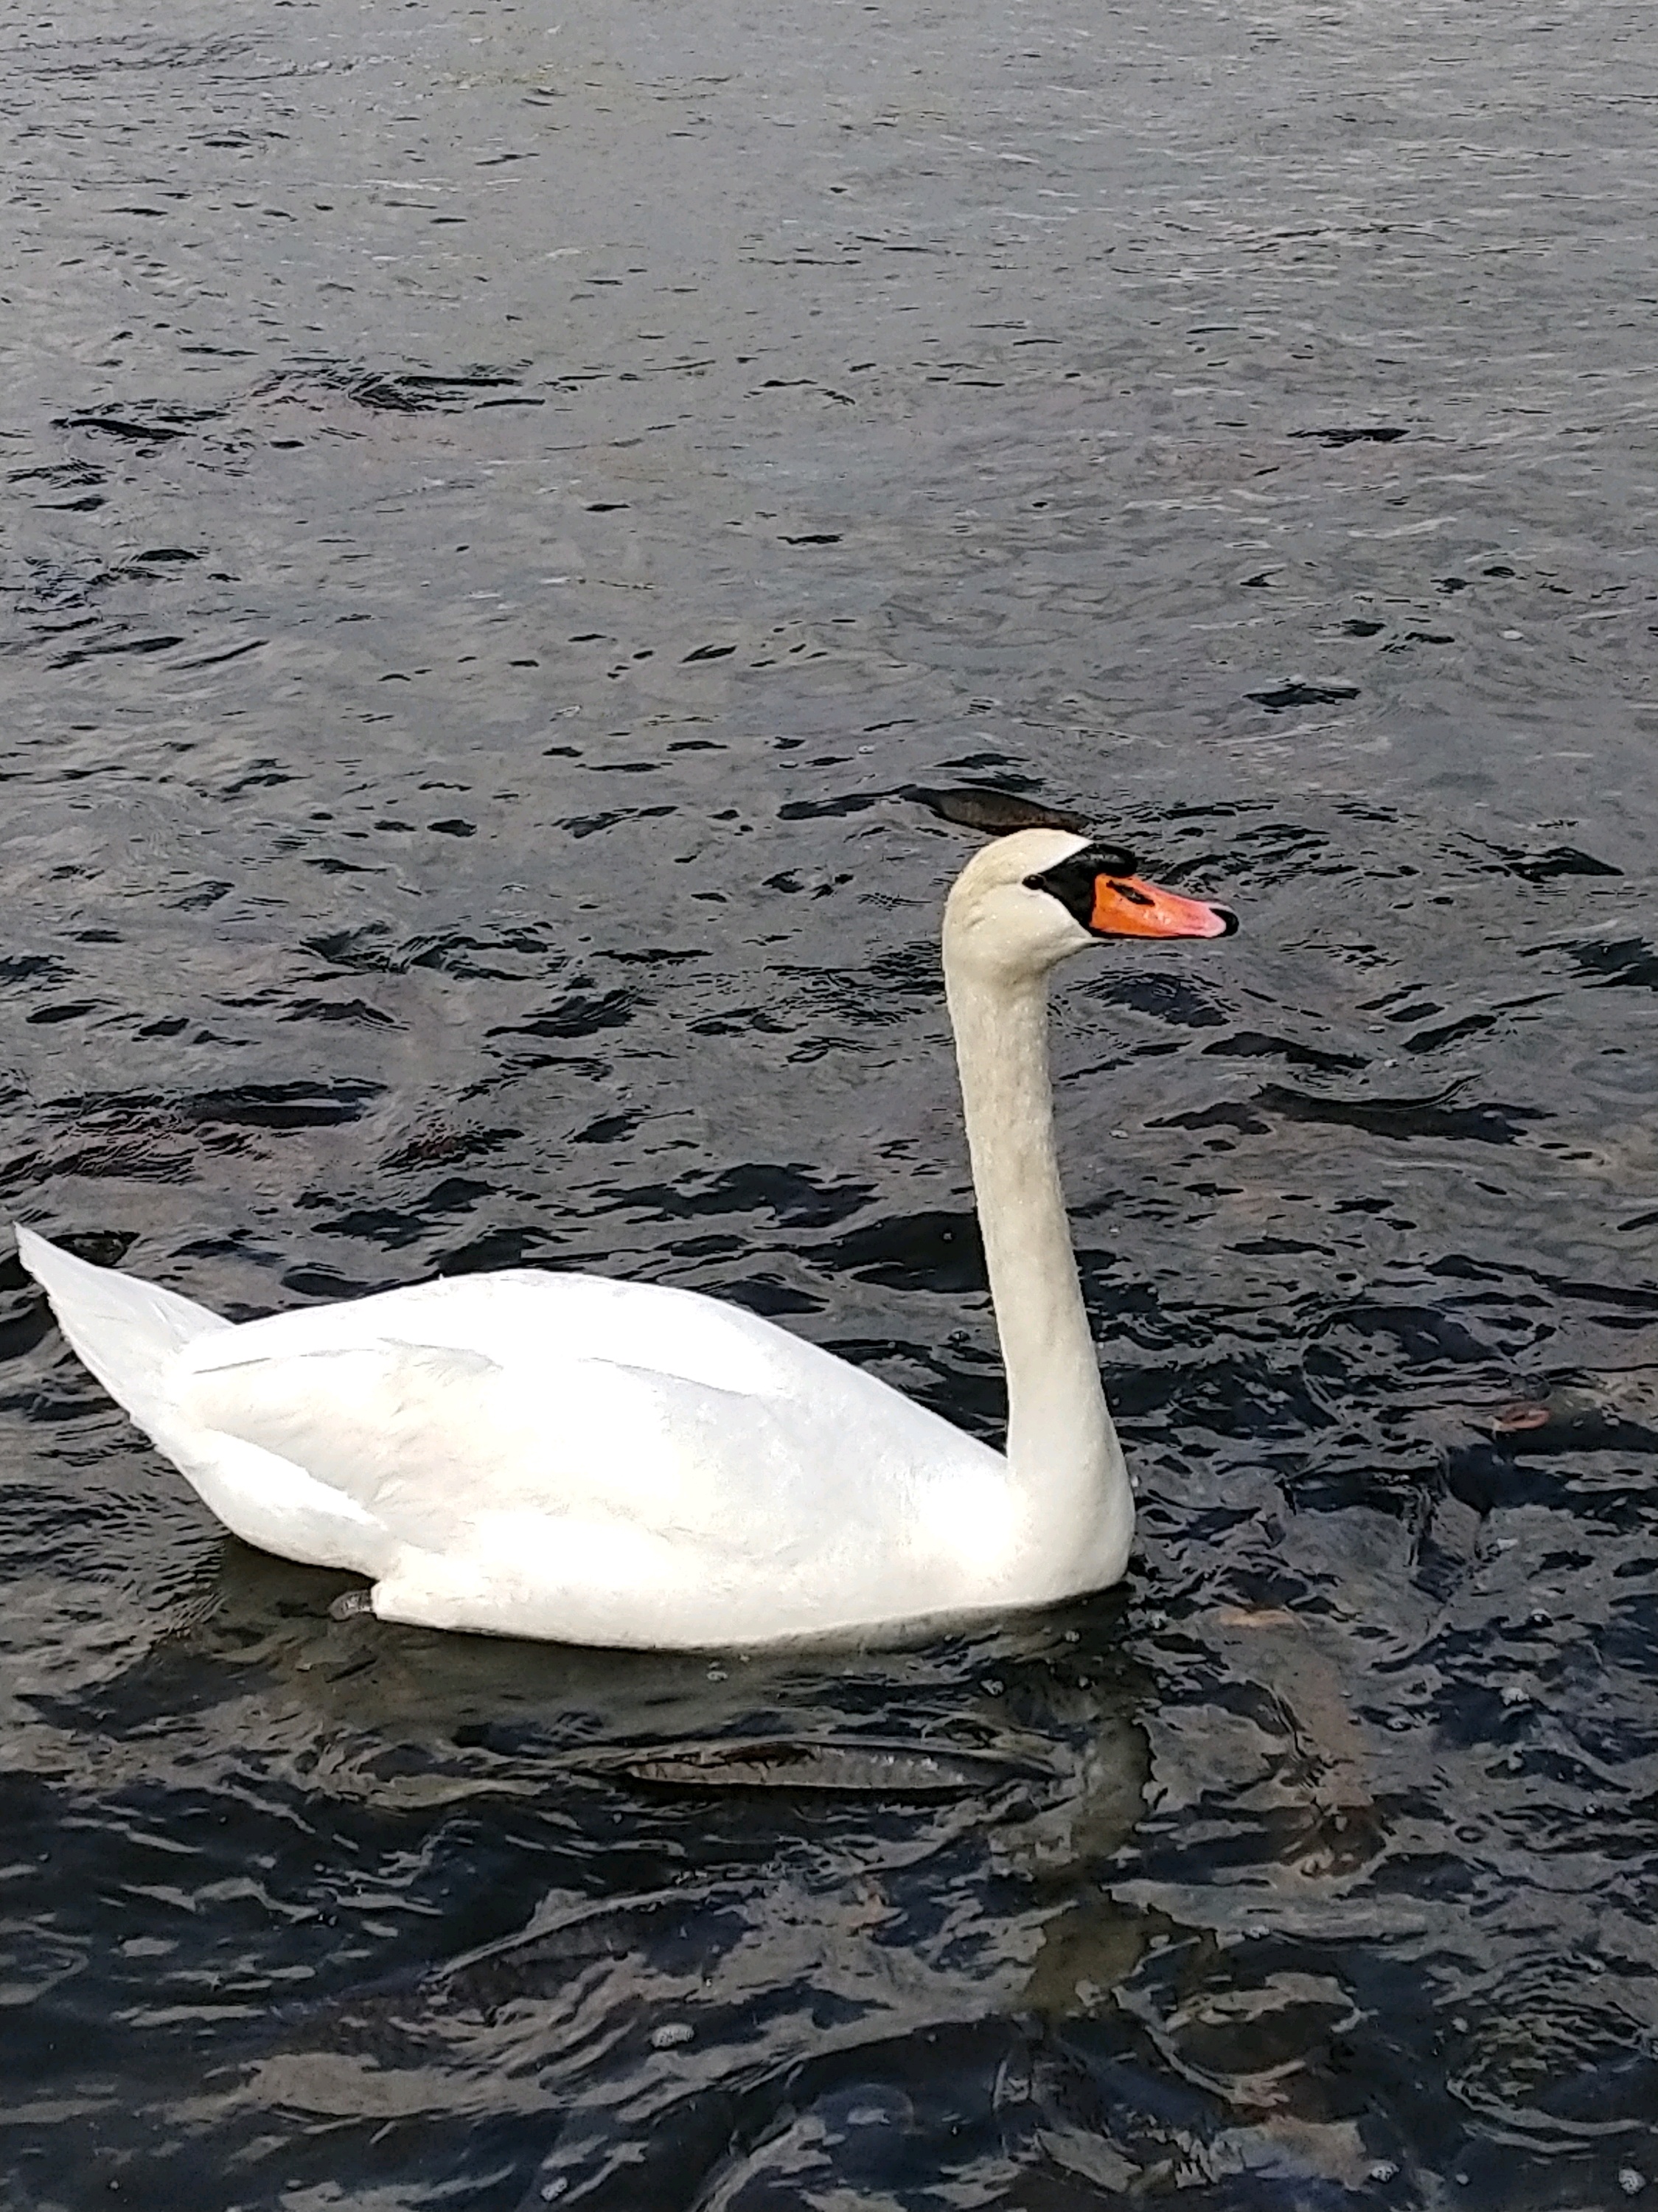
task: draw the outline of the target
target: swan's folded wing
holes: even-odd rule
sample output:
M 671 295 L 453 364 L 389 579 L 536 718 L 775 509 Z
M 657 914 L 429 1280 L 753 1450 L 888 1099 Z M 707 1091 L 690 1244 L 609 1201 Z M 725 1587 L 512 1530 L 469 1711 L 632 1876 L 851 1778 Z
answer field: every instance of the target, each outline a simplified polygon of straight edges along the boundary
M 451 1553 L 471 1549 L 488 1525 L 499 1532 L 504 1516 L 623 1521 L 684 1530 L 732 1521 L 732 1499 L 723 1492 L 719 1401 L 746 1441 L 750 1427 L 770 1428 L 768 1408 L 609 1361 L 546 1356 L 531 1373 L 473 1350 L 391 1340 L 301 1352 L 270 1349 L 261 1323 L 240 1346 L 234 1330 L 179 1361 L 179 1408 L 200 1429 L 261 1447 L 354 1502 L 400 1542 Z
M 179 1407 L 200 1427 L 270 1451 L 350 1500 L 409 1542 L 448 1540 L 467 1512 L 469 1482 L 482 1461 L 500 1467 L 516 1442 L 502 1434 L 496 1365 L 480 1354 L 395 1342 L 273 1356 L 237 1349 L 233 1331 L 216 1350 L 181 1363 Z

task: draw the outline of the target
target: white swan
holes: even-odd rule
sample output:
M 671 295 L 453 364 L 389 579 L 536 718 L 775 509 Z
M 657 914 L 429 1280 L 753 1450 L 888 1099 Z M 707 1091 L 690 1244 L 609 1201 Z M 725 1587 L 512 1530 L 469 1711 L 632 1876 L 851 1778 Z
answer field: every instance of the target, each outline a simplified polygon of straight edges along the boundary
M 997 793 L 924 793 L 940 812 L 1005 833 L 968 863 L 947 900 L 942 945 L 974 1177 L 1009 1394 L 1005 1458 L 859 1369 L 742 1310 L 678 1289 L 569 1273 L 515 1271 L 446 1279 L 234 1326 L 175 1293 L 84 1262 L 20 1226 L 18 1249 L 80 1358 L 231 1530 L 257 1547 L 372 1577 L 372 1610 L 385 1620 L 577 1643 L 654 1648 L 735 1647 L 905 1627 L 923 1618 L 1037 1605 L 1113 1583 L 1124 1571 L 1133 1528 L 1133 1493 L 1098 1376 L 1055 1164 L 1047 1043 L 1047 976 L 1060 961 L 1102 937 L 1221 935 L 1235 926 L 1227 913 L 1139 881 L 1129 854 L 1091 842 L 1075 820 Z

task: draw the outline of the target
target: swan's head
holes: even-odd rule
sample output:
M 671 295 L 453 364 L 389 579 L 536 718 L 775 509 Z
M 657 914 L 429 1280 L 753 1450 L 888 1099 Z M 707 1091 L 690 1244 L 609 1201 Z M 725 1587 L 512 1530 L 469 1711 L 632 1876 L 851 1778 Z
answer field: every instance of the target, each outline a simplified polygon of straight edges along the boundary
M 1096 942 L 1118 938 L 1212 938 L 1231 933 L 1238 925 L 1230 911 L 1153 884 L 1139 875 L 1135 858 L 1128 850 L 1072 830 L 1038 826 L 1003 834 L 974 856 L 957 878 L 947 902 L 944 927 L 946 953 L 951 963 L 1009 977 L 1044 975 L 1061 960 Z

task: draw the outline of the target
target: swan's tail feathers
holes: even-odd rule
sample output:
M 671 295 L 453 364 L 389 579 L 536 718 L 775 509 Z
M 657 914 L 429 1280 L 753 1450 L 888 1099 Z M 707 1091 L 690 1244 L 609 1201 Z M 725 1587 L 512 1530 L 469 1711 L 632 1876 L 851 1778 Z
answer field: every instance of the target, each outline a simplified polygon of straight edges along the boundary
M 78 1357 L 139 1426 L 154 1437 L 166 1420 L 171 1394 L 167 1372 L 177 1351 L 199 1335 L 231 1326 L 218 1316 L 173 1291 L 76 1257 L 20 1224 L 14 1230 L 21 1263 L 45 1289 L 61 1328 Z

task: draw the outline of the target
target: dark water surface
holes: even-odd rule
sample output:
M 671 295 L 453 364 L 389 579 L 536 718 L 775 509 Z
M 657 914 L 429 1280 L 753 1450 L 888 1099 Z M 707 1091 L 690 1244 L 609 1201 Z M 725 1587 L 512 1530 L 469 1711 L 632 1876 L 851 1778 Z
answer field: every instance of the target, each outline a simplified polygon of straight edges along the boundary
M 1093 810 L 1166 878 L 1235 902 L 1245 930 L 1225 946 L 1123 948 L 1072 973 L 1058 1002 L 1062 1138 L 1090 1310 L 1142 1490 L 1142 1545 L 1126 1587 L 1101 1600 L 886 1656 L 659 1659 L 446 1638 L 329 1616 L 340 1583 L 228 1541 L 74 1364 L 13 1261 L 4 1272 L 3 2200 L 7 2207 L 649 2212 L 1090 2206 L 1595 2208 L 1658 2200 L 1658 928 L 1654 912 L 1658 43 L 1641 3 L 847 5 L 173 6 L 149 14 L 73 0 L 0 33 L 4 145 L 4 1208 L 237 1315 L 503 1262 L 581 1266 L 696 1286 L 758 1307 L 993 1437 L 1000 1401 L 936 974 L 936 911 L 963 845 L 885 794 L 908 781 L 1016 781 Z

